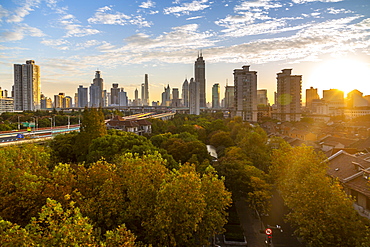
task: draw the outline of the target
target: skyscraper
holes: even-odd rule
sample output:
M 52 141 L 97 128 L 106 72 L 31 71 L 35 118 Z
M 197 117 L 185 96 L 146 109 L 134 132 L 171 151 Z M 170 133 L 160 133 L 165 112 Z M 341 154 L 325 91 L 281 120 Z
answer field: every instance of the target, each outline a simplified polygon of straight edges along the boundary
M 185 79 L 184 83 L 182 85 L 182 96 L 183 106 L 185 107 L 189 107 L 189 84 L 187 79 Z
M 177 88 L 173 88 L 172 91 L 172 98 L 171 103 L 172 101 L 171 106 L 174 107 L 180 107 L 181 103 L 181 99 L 179 97 L 179 89 Z
M 59 93 L 58 95 L 54 95 L 54 108 L 63 108 L 63 100 L 65 97 L 65 93 Z
M 212 90 L 212 108 L 219 108 L 220 106 L 220 88 L 218 83 L 217 83 L 213 85 Z
M 233 108 L 234 104 L 234 86 L 228 86 L 228 84 L 225 88 L 225 98 L 224 103 L 225 103 L 224 107 L 228 109 Z
M 267 90 L 268 89 L 259 89 L 261 90 L 257 90 L 257 104 L 260 105 L 268 105 Z
M 189 88 L 189 110 L 190 114 L 200 115 L 200 96 L 199 83 L 197 82 L 192 78 L 190 79 Z
M 162 94 L 162 101 L 161 106 L 170 106 L 171 104 L 171 93 L 169 85 L 168 84 L 167 89 L 165 86 L 164 91 Z
M 291 75 L 292 69 L 283 69 L 282 72 L 277 74 L 277 93 L 276 97 L 277 105 L 277 112 L 274 118 L 275 118 L 281 121 L 300 121 L 301 117 L 301 101 L 302 79 L 302 75 Z
M 111 105 L 118 105 L 119 103 L 119 98 L 118 94 L 120 90 L 118 87 L 118 83 L 114 83 L 112 84 L 111 93 Z
M 143 90 L 143 94 L 142 101 L 144 106 L 148 106 L 149 104 L 149 93 L 148 78 L 148 74 L 145 74 L 145 78 Z
M 257 120 L 257 71 L 250 71 L 249 68 L 251 66 L 243 66 L 242 69 L 234 69 L 234 97 L 235 115 L 242 117 L 243 120 L 246 121 L 256 122 Z
M 206 107 L 206 88 L 205 69 L 205 60 L 203 60 L 202 53 L 203 52 L 200 52 L 194 66 L 194 78 L 195 82 L 197 82 L 199 86 L 199 103 L 200 107 Z
M 118 94 L 119 100 L 119 106 L 128 106 L 128 99 L 127 92 L 124 91 L 124 88 L 121 88 Z
M 79 107 L 83 108 L 87 106 L 88 106 L 88 89 L 83 87 L 84 86 L 80 85 L 77 92 L 78 96 L 77 108 L 78 107 Z
M 104 93 L 103 84 L 103 80 L 101 77 L 100 71 L 96 71 L 95 77 L 93 80 L 93 82 L 90 87 L 90 106 L 93 107 L 103 107 L 105 103 Z
M 36 65 L 34 60 L 27 60 L 25 64 L 14 64 L 14 110 L 16 111 L 35 110 L 40 109 L 41 88 L 40 77 L 40 66 Z

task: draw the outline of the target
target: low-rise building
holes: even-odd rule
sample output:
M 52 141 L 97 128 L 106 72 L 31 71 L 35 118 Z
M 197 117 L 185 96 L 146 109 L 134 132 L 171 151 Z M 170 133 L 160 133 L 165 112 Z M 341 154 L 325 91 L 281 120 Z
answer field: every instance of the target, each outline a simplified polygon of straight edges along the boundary
M 151 133 L 151 123 L 145 119 L 126 119 L 119 116 L 115 116 L 115 117 L 107 122 L 106 125 L 108 129 L 116 129 L 128 132 L 131 132 L 140 135 L 147 134 Z

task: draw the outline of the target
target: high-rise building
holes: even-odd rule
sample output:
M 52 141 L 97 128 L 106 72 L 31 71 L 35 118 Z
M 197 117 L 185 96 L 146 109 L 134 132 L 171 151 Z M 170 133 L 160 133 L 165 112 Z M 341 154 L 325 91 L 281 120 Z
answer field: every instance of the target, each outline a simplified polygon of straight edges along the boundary
M 148 74 L 145 74 L 145 78 L 143 90 L 142 101 L 144 106 L 148 106 L 149 104 L 149 91 L 148 78 Z
M 200 96 L 199 83 L 197 82 L 192 78 L 190 79 L 189 88 L 189 110 L 190 114 L 199 115 L 200 113 Z
M 161 106 L 170 106 L 171 104 L 171 92 L 169 84 L 166 89 L 166 87 L 164 88 L 164 92 L 162 94 L 162 101 Z
M 63 100 L 65 97 L 65 93 L 59 93 L 58 95 L 54 95 L 54 108 L 63 108 Z
M 40 104 L 41 109 L 48 109 L 53 108 L 53 104 L 52 99 L 47 97 L 42 94 L 41 93 Z
M 257 90 L 257 103 L 258 105 L 262 105 L 267 106 L 269 102 L 268 101 L 267 93 L 267 89 L 259 89 L 261 90 Z
M 181 99 L 179 97 L 179 89 L 177 88 L 173 88 L 172 91 L 172 101 L 171 106 L 174 107 L 180 107 L 181 105 Z
M 182 102 L 184 107 L 189 107 L 189 84 L 187 79 L 185 79 L 184 83 L 182 85 Z
M 234 107 L 234 86 L 228 86 L 228 84 L 225 88 L 225 92 L 224 107 L 228 109 L 230 109 Z
M 71 108 L 72 106 L 72 98 L 69 96 L 65 96 L 63 99 L 63 108 Z
M 119 103 L 119 99 L 118 94 L 120 91 L 120 89 L 118 87 L 118 83 L 114 83 L 112 84 L 111 93 L 111 105 L 118 105 Z
M 104 90 L 103 84 L 103 80 L 101 77 L 100 71 L 96 71 L 95 76 L 95 77 L 93 80 L 93 82 L 90 87 L 90 106 L 93 107 L 103 107 L 105 103 Z
M 276 98 L 277 104 L 277 112 L 273 117 L 281 121 L 300 121 L 301 117 L 301 102 L 302 80 L 302 75 L 292 75 L 291 73 L 292 69 L 283 69 L 281 73 L 277 73 L 277 93 Z
M 344 94 L 344 92 L 340 90 L 336 89 L 331 89 L 329 90 L 323 90 L 323 97 L 322 99 L 324 104 L 326 104 L 328 108 L 328 114 L 331 116 L 335 116 L 342 115 L 342 109 L 340 109 L 345 107 Z
M 199 100 L 200 107 L 206 107 L 206 88 L 205 69 L 205 60 L 203 60 L 202 52 L 200 52 L 196 61 L 195 60 L 194 71 L 194 81 L 198 83 L 199 91 Z
M 78 107 L 79 107 L 83 108 L 87 106 L 88 106 L 88 88 L 85 88 L 81 85 L 80 85 L 77 92 L 78 96 L 77 108 Z
M 128 99 L 127 92 L 124 91 L 124 88 L 121 88 L 118 94 L 119 98 L 119 106 L 128 106 Z
M 140 104 L 140 99 L 138 97 L 138 89 L 136 88 L 134 92 L 134 95 L 133 106 L 139 106 Z
M 19 111 L 31 110 L 31 111 L 35 110 L 40 109 L 41 84 L 40 81 L 40 66 L 36 65 L 34 60 L 27 60 L 25 64 L 14 64 L 14 110 Z
M 361 107 L 365 107 L 369 106 L 368 101 L 363 97 L 363 93 L 356 89 L 354 90 L 353 90 L 347 94 L 347 107 L 352 108 Z
M 235 69 L 233 75 L 234 73 L 234 105 L 235 115 L 241 117 L 245 121 L 256 122 L 257 120 L 257 71 L 250 71 L 249 68 L 251 66 L 243 66 L 242 69 Z
M 305 103 L 306 108 L 313 110 L 312 109 L 312 104 L 313 100 L 321 99 L 320 98 L 318 94 L 317 88 L 310 87 L 309 89 L 306 89 L 306 105 Z
M 215 83 L 212 88 L 212 108 L 220 108 L 220 88 L 218 83 Z

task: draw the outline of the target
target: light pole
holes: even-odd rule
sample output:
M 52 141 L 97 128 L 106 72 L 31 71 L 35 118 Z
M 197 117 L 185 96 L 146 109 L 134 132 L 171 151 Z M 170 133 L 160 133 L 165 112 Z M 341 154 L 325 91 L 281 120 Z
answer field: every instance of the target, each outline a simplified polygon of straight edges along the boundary
M 20 130 L 20 117 L 18 115 L 18 130 Z
M 68 130 L 70 127 L 70 116 L 68 114 L 67 118 L 68 116 Z
M 48 118 L 50 119 L 51 133 L 50 135 L 52 136 L 53 122 L 53 118 Z

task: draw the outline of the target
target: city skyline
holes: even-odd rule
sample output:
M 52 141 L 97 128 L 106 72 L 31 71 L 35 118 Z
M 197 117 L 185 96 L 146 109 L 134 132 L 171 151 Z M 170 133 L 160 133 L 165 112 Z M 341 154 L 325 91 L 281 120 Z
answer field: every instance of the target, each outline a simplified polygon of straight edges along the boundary
M 73 1 L 36 0 L 32 1 L 8 1 L 0 6 L 0 40 L 1 58 L 0 69 L 1 77 L 0 86 L 9 91 L 14 83 L 13 64 L 23 63 L 27 60 L 34 60 L 41 67 L 41 92 L 49 98 L 61 92 L 73 96 L 80 84 L 87 88 L 91 85 L 94 71 L 98 70 L 102 72 L 106 91 L 116 82 L 127 92 L 130 99 L 134 99 L 134 92 L 144 81 L 143 74 L 149 74 L 150 101 L 160 101 L 163 86 L 170 84 L 172 88 L 180 88 L 184 80 L 194 77 L 193 67 L 200 50 L 206 62 L 205 67 L 206 89 L 207 102 L 211 102 L 212 84 L 219 83 L 223 99 L 225 84 L 233 85 L 233 70 L 249 64 L 258 75 L 258 89 L 267 89 L 270 103 L 276 90 L 276 74 L 283 69 L 293 69 L 294 73 L 302 76 L 302 90 L 312 87 L 318 88 L 320 96 L 322 91 L 333 88 L 341 90 L 346 94 L 353 89 L 357 89 L 366 95 L 370 95 L 370 52 L 370 4 L 360 0 L 301 0 L 279 1 L 274 0 L 236 1 L 218 1 L 212 2 L 207 0 L 179 1 L 131 1 L 125 4 L 109 1 L 90 2 L 84 1 Z

